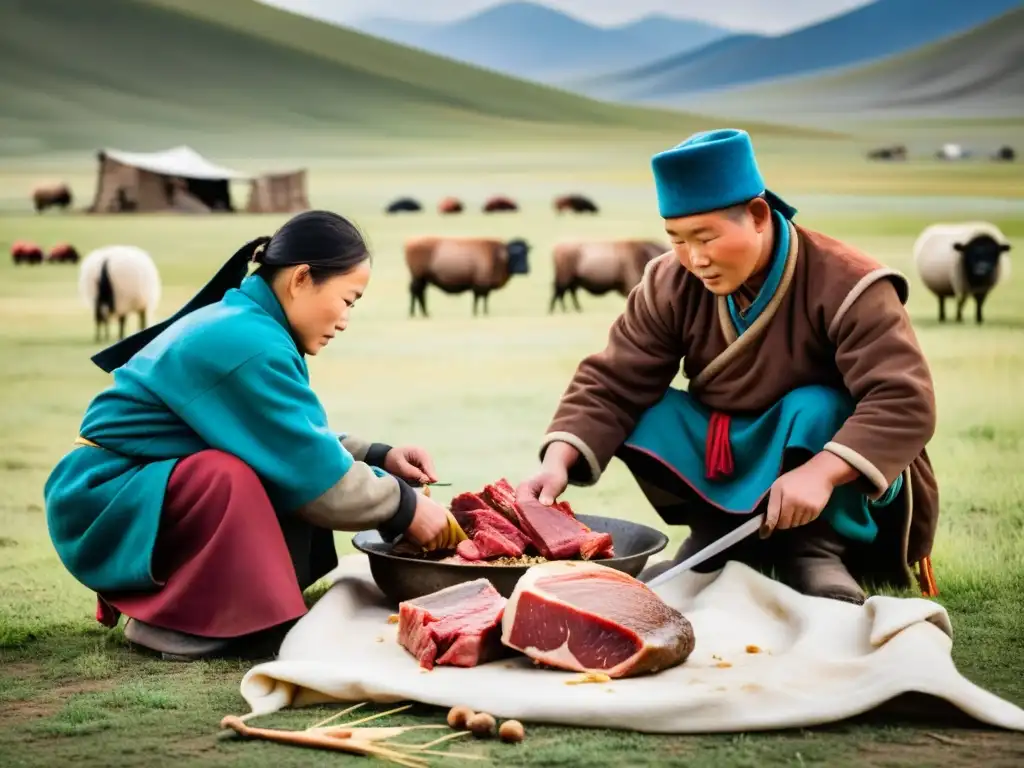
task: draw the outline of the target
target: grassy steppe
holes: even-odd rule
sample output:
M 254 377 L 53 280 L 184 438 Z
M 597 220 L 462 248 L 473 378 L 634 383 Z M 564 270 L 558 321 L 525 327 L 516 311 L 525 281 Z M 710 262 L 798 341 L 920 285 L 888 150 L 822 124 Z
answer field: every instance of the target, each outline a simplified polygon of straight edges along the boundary
M 548 315 L 551 245 L 560 236 L 660 236 L 641 151 L 621 159 L 612 148 L 588 157 L 580 147 L 558 156 L 540 146 L 499 162 L 489 155 L 474 176 L 471 158 L 442 168 L 431 151 L 395 167 L 367 160 L 316 166 L 312 202 L 349 214 L 366 230 L 377 254 L 374 278 L 348 332 L 311 363 L 313 382 L 335 425 L 379 439 L 426 444 L 455 491 L 505 475 L 515 481 L 534 467 L 537 441 L 579 358 L 601 346 L 622 299 L 584 297 L 584 312 Z M 60 566 L 47 537 L 40 490 L 53 463 L 69 448 L 85 405 L 107 378 L 87 360 L 94 348 L 90 314 L 76 299 L 76 271 L 68 266 L 17 267 L 0 261 L 0 395 L 6 405 L 0 415 L 0 566 L 0 753 L 5 764 L 132 765 L 172 760 L 186 764 L 334 764 L 347 758 L 259 744 L 223 743 L 214 737 L 220 717 L 245 710 L 237 688 L 245 667 L 233 663 L 163 664 L 126 650 L 120 630 L 108 633 L 92 620 L 93 600 Z M 1021 665 L 1024 575 L 1024 481 L 1019 473 L 1024 424 L 1018 385 L 1024 373 L 1024 279 L 1019 270 L 988 299 L 986 325 L 937 325 L 934 301 L 914 277 L 909 308 L 936 379 L 940 424 L 930 449 L 941 484 L 943 509 L 935 560 L 942 601 L 953 617 L 955 660 L 969 678 L 1018 704 L 1024 703 Z M 1024 738 L 1014 735 L 878 718 L 831 727 L 782 733 L 707 737 L 647 737 L 634 734 L 536 727 L 524 746 L 468 745 L 502 763 L 540 765 L 610 764 L 749 765 L 833 764 L 900 765 L 1016 765 L 1024 758 Z M 973 177 L 979 194 L 1001 187 L 1000 169 L 988 165 L 918 166 L 928 183 L 904 180 L 905 197 L 878 197 L 863 193 L 857 179 L 872 180 L 876 166 L 835 158 L 831 178 L 770 144 L 765 154 L 775 188 L 802 208 L 799 221 L 848 240 L 913 276 L 910 247 L 919 230 L 936 217 L 971 218 L 995 202 L 969 196 Z M 246 238 L 272 231 L 282 216 L 89 216 L 16 213 L 21 183 L 36 171 L 17 169 L 0 178 L 9 213 L 0 218 L 0 248 L 14 239 L 69 240 L 84 250 L 112 241 L 136 243 L 152 251 L 166 283 L 161 317 L 178 308 Z M 492 297 L 490 318 L 470 319 L 470 300 L 427 293 L 434 318 L 410 320 L 400 242 L 408 234 L 430 231 L 527 236 L 534 247 L 531 273 Z M 382 204 L 402 190 L 432 199 L 451 189 L 475 203 L 486 191 L 503 190 L 521 199 L 522 214 L 383 217 Z M 599 487 L 566 494 L 577 509 L 659 524 L 630 477 L 615 462 Z M 595 196 L 603 211 L 596 219 L 555 216 L 550 197 L 571 182 Z M 992 215 L 1019 249 L 1024 242 L 1024 209 L 1010 198 Z M 327 714 L 321 710 L 266 717 L 266 722 L 298 727 Z M 420 708 L 414 717 L 439 721 L 440 712 Z M 686 531 L 670 530 L 674 549 Z M 349 551 L 348 536 L 338 536 L 339 548 Z M 957 197 L 927 197 L 951 189 Z

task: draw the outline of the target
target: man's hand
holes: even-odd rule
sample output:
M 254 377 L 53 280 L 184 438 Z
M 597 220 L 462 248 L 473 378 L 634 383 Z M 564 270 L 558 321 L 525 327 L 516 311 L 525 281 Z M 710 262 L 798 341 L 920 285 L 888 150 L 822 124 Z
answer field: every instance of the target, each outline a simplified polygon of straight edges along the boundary
M 548 447 L 541 468 L 532 476 L 518 485 L 516 492 L 517 503 L 535 499 L 544 505 L 551 505 L 566 488 L 568 484 L 568 468 L 574 464 L 579 455 L 577 449 L 567 443 L 555 442 Z
M 770 488 L 766 518 L 760 534 L 764 539 L 777 529 L 786 529 L 809 524 L 819 517 L 828 502 L 835 487 L 851 482 L 860 474 L 843 460 L 831 453 L 823 452 L 816 455 L 812 459 L 779 477 Z
M 399 446 L 391 449 L 386 455 L 383 468 L 389 473 L 413 484 L 423 484 L 437 481 L 433 461 L 425 449 L 415 446 Z

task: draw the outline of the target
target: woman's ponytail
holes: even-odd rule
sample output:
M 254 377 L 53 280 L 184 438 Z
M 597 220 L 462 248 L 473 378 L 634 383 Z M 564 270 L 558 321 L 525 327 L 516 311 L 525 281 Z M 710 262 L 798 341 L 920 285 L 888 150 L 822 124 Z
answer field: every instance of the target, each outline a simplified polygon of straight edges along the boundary
M 333 212 L 314 210 L 297 214 L 278 229 L 273 236 L 260 236 L 242 245 L 198 294 L 173 316 L 162 322 L 123 339 L 92 357 L 94 363 L 108 373 L 126 363 L 130 358 L 175 321 L 204 306 L 220 301 L 228 290 L 239 287 L 247 275 L 250 263 L 259 264 L 256 273 L 269 283 L 282 268 L 307 263 L 314 283 L 326 279 L 332 275 L 347 272 L 370 258 L 364 238 L 352 222 Z
M 257 260 L 272 238 L 268 236 L 262 236 L 252 240 L 241 246 L 204 287 L 183 307 L 170 318 L 127 337 L 94 355 L 91 359 L 99 367 L 108 373 L 123 365 L 135 354 L 170 325 L 179 319 L 192 312 L 203 307 L 220 301 L 228 290 L 239 287 L 247 275 L 250 262 Z

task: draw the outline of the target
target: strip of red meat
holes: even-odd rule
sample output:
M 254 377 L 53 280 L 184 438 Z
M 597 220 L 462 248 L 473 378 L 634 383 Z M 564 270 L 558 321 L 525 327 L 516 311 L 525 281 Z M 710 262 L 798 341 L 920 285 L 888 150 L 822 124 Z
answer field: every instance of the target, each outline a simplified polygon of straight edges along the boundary
M 480 495 L 489 505 L 506 516 L 511 521 L 515 521 L 517 517 L 516 508 L 516 497 L 515 490 L 505 478 L 501 478 L 497 483 L 486 485 Z
M 483 528 L 475 533 L 472 540 L 483 560 L 500 557 L 519 557 L 525 553 L 525 549 L 496 530 Z
M 478 494 L 467 492 L 458 495 L 453 499 L 449 507 L 452 512 L 456 513 L 473 509 L 483 509 L 488 510 L 492 508 Z M 459 515 L 456 515 L 457 520 Z
M 492 509 L 473 509 L 455 513 L 456 519 L 468 535 L 475 538 L 477 533 L 482 530 L 496 531 L 517 545 L 523 552 L 530 543 L 528 536 L 502 514 Z

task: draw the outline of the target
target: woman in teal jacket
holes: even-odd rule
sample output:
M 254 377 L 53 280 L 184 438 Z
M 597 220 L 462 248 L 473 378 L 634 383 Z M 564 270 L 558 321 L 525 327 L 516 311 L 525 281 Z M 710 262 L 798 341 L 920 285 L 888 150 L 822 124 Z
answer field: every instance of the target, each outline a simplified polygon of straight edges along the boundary
M 265 653 L 306 610 L 302 591 L 337 565 L 332 532 L 377 529 L 387 541 L 403 536 L 425 546 L 446 529 L 447 510 L 412 487 L 436 480 L 429 455 L 419 447 L 393 447 L 330 430 L 324 409 L 310 386 L 305 355 L 315 355 L 348 325 L 350 310 L 365 290 L 371 274 L 369 251 L 355 226 L 337 214 L 313 210 L 293 217 L 270 238 L 261 237 L 243 246 L 191 302 L 170 319 L 115 344 L 92 358 L 114 381 L 88 405 L 74 448 L 60 460 L 45 484 L 47 524 L 58 556 L 77 580 L 97 593 L 97 620 L 113 627 L 126 614 L 125 636 L 134 643 L 177 658 Z M 246 277 L 250 261 L 260 266 Z

